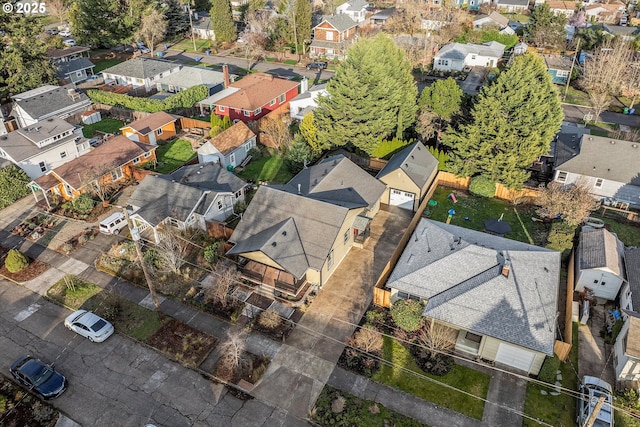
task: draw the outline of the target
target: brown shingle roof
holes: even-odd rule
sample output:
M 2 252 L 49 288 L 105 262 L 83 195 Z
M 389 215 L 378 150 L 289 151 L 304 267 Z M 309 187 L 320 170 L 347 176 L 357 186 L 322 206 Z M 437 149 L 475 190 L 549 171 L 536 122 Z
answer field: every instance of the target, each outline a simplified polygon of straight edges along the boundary
M 576 6 L 576 2 L 572 1 L 552 0 L 547 2 L 548 5 L 550 9 L 575 10 Z
M 640 318 L 636 317 L 633 313 L 627 312 L 629 321 L 630 322 L 626 342 L 626 349 L 624 349 L 625 353 L 630 356 L 637 358 L 640 358 Z
M 231 84 L 230 87 L 234 87 L 240 89 L 232 94 L 217 101 L 215 105 L 220 105 L 232 108 L 252 111 L 264 106 L 272 100 L 294 88 L 299 86 L 298 82 L 282 79 L 266 73 L 256 73 L 247 76 L 238 81 Z
M 210 141 L 213 146 L 224 155 L 226 155 L 240 146 L 248 140 L 256 136 L 246 124 L 242 122 L 238 122 L 216 136 Z
M 129 128 L 134 130 L 142 135 L 147 135 L 152 132 L 168 124 L 176 121 L 177 119 L 173 116 L 165 112 L 161 111 L 152 114 L 142 119 L 132 122 L 126 126 L 120 129 Z
M 51 171 L 51 173 L 38 178 L 35 182 L 42 188 L 47 191 L 59 183 L 54 174 L 77 190 L 86 184 L 81 181 L 81 176 L 86 176 L 87 172 L 93 168 L 99 169 L 102 165 L 112 163 L 114 167 L 119 167 L 144 154 L 147 152 L 155 150 L 156 147 L 147 144 L 135 142 L 130 140 L 124 136 L 120 135 L 108 140 L 101 145 L 87 153 Z

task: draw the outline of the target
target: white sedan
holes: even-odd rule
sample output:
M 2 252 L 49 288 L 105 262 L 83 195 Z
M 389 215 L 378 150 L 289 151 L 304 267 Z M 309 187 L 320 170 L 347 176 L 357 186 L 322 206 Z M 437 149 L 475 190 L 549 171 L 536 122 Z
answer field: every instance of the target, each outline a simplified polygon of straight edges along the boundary
M 87 338 L 92 342 L 101 342 L 105 340 L 114 333 L 114 328 L 111 323 L 89 311 L 83 310 L 78 310 L 67 317 L 64 323 L 66 327 L 82 336 Z

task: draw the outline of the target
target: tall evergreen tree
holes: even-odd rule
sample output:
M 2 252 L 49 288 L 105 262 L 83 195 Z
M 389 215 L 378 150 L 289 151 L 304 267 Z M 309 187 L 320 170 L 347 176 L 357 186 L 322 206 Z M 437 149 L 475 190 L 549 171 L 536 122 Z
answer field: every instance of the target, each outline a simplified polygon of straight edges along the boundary
M 374 38 L 360 40 L 348 50 L 347 58 L 340 65 L 335 75 L 327 85 L 328 96 L 318 98 L 319 107 L 314 113 L 318 131 L 319 143 L 340 146 L 351 143 L 368 154 L 373 151 L 380 140 L 395 136 L 401 139 L 404 131 L 415 122 L 417 107 L 417 88 L 411 72 L 411 66 L 403 51 L 388 37 L 382 33 Z
M 455 115 L 459 113 L 461 109 L 463 97 L 463 91 L 453 78 L 450 77 L 444 80 L 438 80 L 429 86 L 425 87 L 420 96 L 419 102 L 420 114 L 418 121 L 418 128 L 424 136 L 432 136 L 435 134 L 439 141 L 441 133 L 451 121 Z
M 166 34 L 167 36 L 180 35 L 189 32 L 190 28 L 189 17 L 188 12 L 185 11 L 182 4 L 177 0 L 166 0 L 161 6 L 167 23 Z M 204 9 L 205 10 L 209 10 L 210 6 Z
M 237 34 L 232 15 L 232 10 L 230 0 L 212 0 L 212 7 L 210 13 L 212 25 L 216 40 L 220 42 L 232 42 L 236 40 Z
M 132 35 L 133 21 L 139 22 L 139 18 L 142 11 L 131 10 L 131 14 L 129 14 L 126 7 L 119 0 L 75 0 L 69 11 L 69 19 L 74 31 L 74 36 L 79 44 L 95 47 L 111 47 Z
M 565 26 L 567 22 L 566 16 L 562 14 L 555 14 L 546 2 L 541 5 L 536 7 L 531 14 L 530 23 L 525 28 L 525 36 L 528 41 L 537 47 L 542 48 L 563 49 L 566 45 L 566 33 Z
M 559 98 L 552 85 L 551 78 L 541 57 L 532 52 L 516 57 L 508 69 L 499 75 L 493 84 L 483 89 L 472 109 L 470 122 L 443 136 L 443 143 L 452 149 L 450 167 L 453 173 L 466 176 L 481 174 L 494 181 L 498 181 L 511 188 L 520 188 L 529 176 L 525 169 L 538 157 L 549 151 L 551 141 L 561 126 L 563 114 Z
M 0 38 L 0 89 L 0 99 L 47 84 L 52 84 L 56 83 L 55 70 L 46 55 L 46 46 L 43 39 L 39 37 L 42 31 L 42 24 L 40 19 L 32 16 L 15 13 L 11 14 L 1 13 L 0 18 L 0 27 L 6 32 L 5 36 Z
M 292 26 L 295 22 L 295 33 L 297 37 L 297 44 L 303 46 L 303 55 L 305 48 L 304 41 L 311 41 L 311 34 L 312 16 L 311 3 L 307 0 L 296 0 L 293 9 L 293 15 Z

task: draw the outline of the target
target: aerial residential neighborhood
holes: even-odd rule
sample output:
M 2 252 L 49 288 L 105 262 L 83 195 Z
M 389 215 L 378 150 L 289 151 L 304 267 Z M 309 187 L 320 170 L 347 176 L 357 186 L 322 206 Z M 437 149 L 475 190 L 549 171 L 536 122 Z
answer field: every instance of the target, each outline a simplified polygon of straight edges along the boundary
M 640 426 L 640 16 L 636 1 L 475 0 L 443 1 L 209 0 L 150 2 L 72 0 L 41 3 L 6 2 L 0 15 L 0 400 L 0 426 L 470 426 Z

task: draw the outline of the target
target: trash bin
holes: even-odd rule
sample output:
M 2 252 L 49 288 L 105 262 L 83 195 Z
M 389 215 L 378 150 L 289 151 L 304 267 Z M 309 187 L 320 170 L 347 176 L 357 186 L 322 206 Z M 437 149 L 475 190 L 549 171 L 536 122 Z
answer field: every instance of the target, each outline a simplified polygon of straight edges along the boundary
M 230 165 L 227 166 L 227 170 L 231 172 L 232 171 L 234 170 L 234 166 L 230 164 Z
M 624 107 L 623 112 L 624 115 L 629 114 L 629 109 L 628 107 Z
M 201 58 L 199 57 L 195 57 L 194 59 L 196 63 L 199 63 L 201 60 Z
M 207 56 L 209 56 L 211 52 L 210 50 L 206 50 L 205 52 Z
M 164 52 L 159 51 L 158 53 L 157 51 L 157 56 L 159 57 L 163 57 L 164 53 Z
M 432 199 L 433 200 L 429 200 L 428 204 L 430 207 L 434 207 L 437 206 L 438 202 L 437 201 Z
M 635 113 L 635 108 L 631 108 L 629 111 L 629 114 L 632 115 Z
M 164 44 L 164 50 L 168 50 L 169 47 L 168 44 Z

